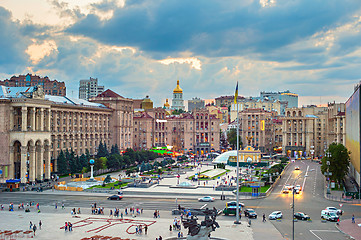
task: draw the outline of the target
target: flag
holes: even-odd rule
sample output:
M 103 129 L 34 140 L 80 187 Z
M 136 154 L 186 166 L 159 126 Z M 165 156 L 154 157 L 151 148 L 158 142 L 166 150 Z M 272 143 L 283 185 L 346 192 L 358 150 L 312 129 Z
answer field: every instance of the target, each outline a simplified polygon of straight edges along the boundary
M 237 83 L 235 93 L 234 99 L 234 103 L 237 104 L 238 92 L 238 81 Z

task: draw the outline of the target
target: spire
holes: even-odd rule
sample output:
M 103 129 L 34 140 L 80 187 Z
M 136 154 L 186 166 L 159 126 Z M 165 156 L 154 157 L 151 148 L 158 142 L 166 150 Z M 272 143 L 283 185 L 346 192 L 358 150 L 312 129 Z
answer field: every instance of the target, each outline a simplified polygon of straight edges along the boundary
M 174 88 L 173 93 L 183 93 L 183 91 L 180 87 L 179 84 L 179 80 L 177 80 L 177 85 L 175 89 Z

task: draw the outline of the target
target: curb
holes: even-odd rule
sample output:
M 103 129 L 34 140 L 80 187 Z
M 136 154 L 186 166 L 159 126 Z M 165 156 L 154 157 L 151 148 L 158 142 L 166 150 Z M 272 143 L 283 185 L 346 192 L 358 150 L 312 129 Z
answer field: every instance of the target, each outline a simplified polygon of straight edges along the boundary
M 345 235 L 349 237 L 351 238 L 349 239 L 356 239 L 350 235 L 347 233 L 346 233 L 339 228 L 337 224 L 335 224 L 335 226 L 337 229 L 338 230 Z

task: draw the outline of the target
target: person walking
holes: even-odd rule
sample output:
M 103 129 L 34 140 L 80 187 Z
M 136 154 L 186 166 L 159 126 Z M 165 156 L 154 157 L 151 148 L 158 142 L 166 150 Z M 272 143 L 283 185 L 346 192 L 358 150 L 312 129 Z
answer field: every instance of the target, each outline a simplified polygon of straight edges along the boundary
M 35 224 L 34 224 L 32 230 L 33 228 L 34 237 L 37 229 L 37 228 Z
M 352 223 L 355 223 L 355 218 L 353 213 L 352 218 Z
M 39 230 L 41 230 L 42 225 L 42 221 L 40 219 L 39 221 Z
M 148 228 L 148 226 L 146 224 L 144 228 L 145 234 L 147 234 Z
M 33 224 L 30 220 L 30 224 L 29 227 L 30 225 L 29 229 L 32 229 L 33 225 Z
M 263 214 L 263 218 L 262 222 L 266 222 L 266 217 L 264 213 Z

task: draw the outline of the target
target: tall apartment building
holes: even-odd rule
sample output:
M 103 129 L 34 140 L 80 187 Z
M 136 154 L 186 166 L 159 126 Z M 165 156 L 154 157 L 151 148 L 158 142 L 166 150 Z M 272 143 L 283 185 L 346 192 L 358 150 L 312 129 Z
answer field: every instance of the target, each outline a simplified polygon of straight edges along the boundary
M 346 146 L 346 130 L 345 123 L 346 125 L 345 110 L 345 104 L 343 103 L 337 103 L 333 102 L 335 103 L 329 103 L 328 106 L 328 141 L 327 139 L 328 145 L 333 142 L 337 143 L 341 143 Z
M 195 109 L 200 109 L 204 108 L 205 104 L 205 101 L 199 98 L 195 97 L 190 100 L 188 100 L 188 111 L 192 112 Z
M 267 111 L 262 109 L 253 109 L 249 108 L 239 112 L 239 121 L 240 135 L 242 140 L 243 146 L 251 145 L 252 146 L 259 149 L 262 152 L 266 152 L 268 153 L 272 151 L 273 147 L 273 137 L 274 139 L 272 128 L 272 120 L 276 113 Z
M 279 114 L 280 116 L 281 109 L 281 105 L 280 101 L 276 100 L 261 99 L 255 98 L 249 97 L 251 98 L 244 98 L 240 100 L 239 99 L 236 105 L 233 101 L 231 104 L 230 111 L 230 121 L 234 121 L 237 117 L 237 105 L 238 103 L 238 111 L 242 111 L 246 109 L 262 109 L 266 111 L 272 112 L 276 112 L 278 116 Z
M 133 115 L 132 100 L 124 98 L 112 91 L 108 90 L 90 102 L 84 100 L 58 96 L 45 95 L 42 86 L 24 87 L 10 87 L 0 86 L 0 138 L 0 148 L 2 152 L 0 156 L 0 168 L 3 173 L 0 177 L 1 182 L 11 178 L 17 178 L 23 183 L 30 181 L 49 179 L 51 171 L 57 171 L 57 164 L 56 160 L 61 150 L 72 149 L 79 155 L 89 150 L 90 154 L 96 154 L 99 143 L 104 141 L 109 146 L 117 144 L 123 150 L 128 147 L 132 147 L 132 127 Z
M 318 107 L 314 105 L 300 108 L 286 108 L 286 115 L 282 118 L 283 122 L 283 152 L 288 155 L 293 157 L 310 156 L 316 156 L 323 155 L 328 146 L 328 141 L 327 143 L 328 135 L 327 123 L 328 117 L 328 107 Z
M 91 78 L 91 76 L 89 80 L 80 80 L 79 85 L 79 99 L 89 100 L 91 98 L 95 97 L 103 92 L 104 92 L 104 86 L 99 86 L 98 83 L 98 79 L 96 78 Z
M 219 141 L 220 133 L 219 124 L 220 120 L 216 118 L 205 109 L 199 110 L 195 110 L 192 114 L 188 113 L 184 113 L 179 115 L 172 115 L 168 116 L 166 110 L 161 108 L 157 108 L 141 113 L 137 113 L 134 117 L 134 148 L 138 150 L 158 146 L 173 146 L 174 150 L 182 152 L 192 151 L 198 154 L 204 154 L 215 150 L 219 150 Z
M 287 91 L 279 92 L 266 92 L 264 91 L 260 92 L 260 99 L 265 99 L 277 101 L 277 100 L 280 101 L 281 107 L 279 114 L 283 116 L 285 115 L 285 109 L 288 108 L 298 107 L 298 94 L 292 93 L 288 90 Z
M 37 76 L 38 75 L 33 75 L 28 73 L 27 75 L 12 76 L 10 79 L 7 79 L 3 81 L 0 81 L 0 86 L 13 87 L 31 87 L 39 85 L 43 87 L 42 88 L 45 94 L 49 95 L 60 96 L 66 96 L 66 89 L 65 84 L 64 82 L 60 82 L 56 80 L 50 80 L 47 76 L 43 77 Z

